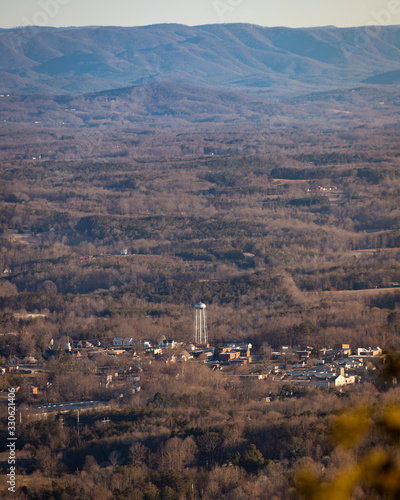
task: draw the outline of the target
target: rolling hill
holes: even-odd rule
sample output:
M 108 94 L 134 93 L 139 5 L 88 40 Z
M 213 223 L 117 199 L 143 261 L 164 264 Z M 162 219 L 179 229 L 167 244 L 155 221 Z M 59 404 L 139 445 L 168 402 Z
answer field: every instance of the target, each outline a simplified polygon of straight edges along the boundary
M 377 75 L 398 71 L 400 56 L 400 26 L 379 27 L 373 36 L 359 28 L 340 28 L 328 27 L 304 29 L 268 28 L 248 24 L 208 25 L 195 27 L 173 24 L 140 27 L 28 28 L 0 30 L 0 91 L 30 93 L 89 93 L 147 83 L 165 81 L 230 90 L 274 94 L 302 93 L 361 84 L 362 81 L 374 83 Z M 360 44 L 360 29 L 364 37 Z

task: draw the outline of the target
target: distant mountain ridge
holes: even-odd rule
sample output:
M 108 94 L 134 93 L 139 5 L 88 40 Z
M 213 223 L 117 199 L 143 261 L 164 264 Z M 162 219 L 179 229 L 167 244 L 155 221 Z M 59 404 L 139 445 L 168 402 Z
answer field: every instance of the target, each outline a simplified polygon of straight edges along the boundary
M 297 91 L 303 92 L 368 83 L 382 83 L 379 75 L 390 75 L 385 83 L 398 83 L 397 71 L 400 65 L 400 26 L 379 27 L 373 36 L 364 31 L 365 39 L 360 44 L 360 28 L 339 28 L 331 27 L 298 29 L 282 28 L 268 28 L 247 24 L 221 24 L 192 27 L 174 24 L 139 27 L 36 28 L 0 30 L 0 92 L 16 91 L 27 93 L 87 93 L 146 83 L 152 81 L 168 81 L 223 89 L 281 93 Z

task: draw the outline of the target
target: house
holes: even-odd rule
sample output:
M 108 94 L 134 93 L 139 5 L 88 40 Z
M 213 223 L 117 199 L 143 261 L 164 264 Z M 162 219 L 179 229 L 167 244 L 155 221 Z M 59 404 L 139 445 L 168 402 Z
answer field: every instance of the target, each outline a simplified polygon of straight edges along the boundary
M 309 370 L 305 369 L 307 370 L 293 370 L 288 372 L 288 375 L 293 378 L 298 379 L 303 377 L 308 379 L 314 376 L 318 376 L 321 374 L 317 374 L 317 372 L 313 370 Z
M 121 347 L 123 346 L 123 342 L 124 342 L 123 338 L 117 337 L 116 336 L 113 340 L 113 346 L 116 347 Z
M 193 355 L 188 352 L 189 351 L 183 350 L 177 354 L 177 357 L 178 361 L 183 362 L 185 362 L 191 359 L 193 359 Z
M 345 373 L 344 368 L 341 368 L 339 373 L 335 374 L 331 374 L 329 373 L 316 375 L 317 379 L 316 383 L 316 387 L 341 387 L 347 385 L 354 384 L 356 380 L 355 376 L 347 376 Z
M 354 376 L 350 377 L 345 377 L 341 375 L 336 375 L 335 377 L 319 380 L 316 381 L 316 387 L 339 387 L 355 383 L 355 378 Z
M 228 347 L 241 350 L 249 350 L 252 348 L 252 344 L 243 342 L 230 341 L 225 344 L 226 347 Z
M 299 359 L 308 359 L 310 357 L 311 351 L 309 350 L 304 350 L 302 351 L 297 351 L 296 353 L 299 357 Z
M 206 348 L 202 349 L 196 349 L 195 351 L 191 351 L 193 355 L 192 357 L 197 357 L 195 358 L 202 356 L 202 358 L 210 358 L 214 356 L 214 349 L 212 348 Z
M 175 341 L 170 339 L 164 339 L 159 342 L 158 345 L 161 348 L 174 348 L 176 345 Z
M 338 365 L 343 368 L 347 369 L 354 368 L 354 365 L 352 360 L 346 359 L 341 359 L 339 360 L 338 361 Z
M 134 344 L 135 343 L 133 338 L 131 337 L 129 338 L 125 338 L 123 341 L 123 346 L 133 346 Z
M 358 348 L 357 351 L 357 355 L 361 357 L 373 357 L 382 355 L 382 349 L 378 347 L 377 347 L 373 349 L 370 347 L 368 348 Z
M 93 347 L 93 346 L 90 342 L 83 340 L 81 341 L 79 341 L 76 345 L 77 348 L 86 348 Z

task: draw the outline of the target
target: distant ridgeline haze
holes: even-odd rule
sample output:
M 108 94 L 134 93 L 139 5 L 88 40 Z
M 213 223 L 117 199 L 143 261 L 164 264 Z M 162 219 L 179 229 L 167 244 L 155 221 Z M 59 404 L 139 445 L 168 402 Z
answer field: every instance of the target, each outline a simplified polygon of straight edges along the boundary
M 89 93 L 158 81 L 171 82 L 229 90 L 282 93 L 305 92 L 361 84 L 394 84 L 400 82 L 400 27 L 394 26 L 375 27 L 373 36 L 367 28 L 340 28 L 328 27 L 304 29 L 268 28 L 246 24 L 222 24 L 191 27 L 175 24 L 166 24 L 131 28 L 111 27 L 57 28 L 30 27 L 21 29 L 0 30 L 0 91 L 30 93 Z

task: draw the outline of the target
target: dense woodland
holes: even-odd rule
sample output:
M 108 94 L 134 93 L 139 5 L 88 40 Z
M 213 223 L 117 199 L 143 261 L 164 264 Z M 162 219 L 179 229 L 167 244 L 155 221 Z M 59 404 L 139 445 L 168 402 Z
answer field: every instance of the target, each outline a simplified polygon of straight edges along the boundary
M 368 414 L 373 430 L 348 449 L 331 440 L 332 424 L 343 409 L 367 406 L 384 408 L 398 400 L 399 392 L 372 374 L 369 382 L 341 392 L 286 387 L 280 383 L 227 376 L 195 363 L 157 364 L 143 366 L 143 390 L 121 402 L 95 382 L 98 371 L 126 367 L 128 360 L 77 359 L 64 353 L 65 339 L 99 341 L 107 347 L 116 335 L 157 341 L 165 337 L 186 343 L 192 339 L 193 305 L 200 300 L 207 304 L 210 338 L 215 344 L 234 339 L 247 341 L 264 353 L 283 345 L 328 347 L 336 343 L 397 349 L 400 330 L 400 158 L 397 89 L 363 88 L 347 92 L 306 96 L 299 102 L 287 100 L 239 123 L 222 114 L 190 120 L 167 112 L 141 111 L 119 96 L 112 104 L 103 96 L 69 98 L 8 96 L 0 125 L 1 152 L 0 233 L 0 359 L 35 357 L 44 369 L 40 401 L 48 403 L 91 399 L 111 401 L 112 411 L 82 413 L 80 436 L 76 431 L 76 413 L 24 421 L 19 431 L 20 471 L 27 475 L 16 498 L 212 499 L 297 499 L 304 485 L 297 473 L 305 468 L 322 474 L 327 484 L 380 442 L 388 454 L 394 452 L 377 413 Z M 30 405 L 36 400 L 29 392 L 29 381 L 20 374 L 7 374 L 1 377 L 1 390 L 18 385 L 20 405 Z M 355 488 L 351 498 L 398 498 L 398 490 L 386 492 L 364 481 Z M 323 498 L 321 489 L 312 497 L 306 483 L 306 498 Z M 269 357 L 253 370 L 267 370 Z

